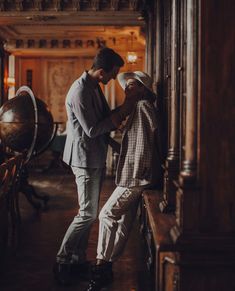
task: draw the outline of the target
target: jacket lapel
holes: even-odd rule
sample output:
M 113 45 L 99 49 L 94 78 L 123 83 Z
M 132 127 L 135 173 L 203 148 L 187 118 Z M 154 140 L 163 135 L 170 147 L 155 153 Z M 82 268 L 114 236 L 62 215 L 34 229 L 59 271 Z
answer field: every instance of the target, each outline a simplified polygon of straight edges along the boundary
M 107 113 L 110 112 L 110 108 L 105 97 L 99 84 L 98 85 L 98 89 L 100 96 L 101 101 L 103 105 L 103 107 Z

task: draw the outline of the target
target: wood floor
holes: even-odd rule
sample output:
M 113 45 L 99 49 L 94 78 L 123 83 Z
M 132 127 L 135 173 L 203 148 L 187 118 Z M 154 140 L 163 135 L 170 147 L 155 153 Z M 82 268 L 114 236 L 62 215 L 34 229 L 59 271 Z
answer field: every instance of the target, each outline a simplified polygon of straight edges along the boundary
M 51 197 L 47 208 L 42 211 L 35 211 L 22 194 L 20 197 L 20 203 L 22 219 L 21 232 L 21 242 L 16 252 L 9 251 L 8 259 L 4 267 L 4 272 L 0 279 L 0 291 L 49 291 L 62 290 L 76 291 L 83 290 L 88 282 L 76 282 L 72 287 L 62 287 L 57 285 L 53 278 L 52 269 L 56 254 L 64 234 L 73 217 L 77 211 L 77 202 L 75 184 L 73 176 L 66 171 L 55 169 L 46 174 L 34 172 L 30 177 L 30 181 L 34 186 L 38 193 L 43 194 L 47 194 Z M 151 291 L 150 280 L 144 261 L 144 244 L 142 238 L 139 233 L 138 223 L 137 219 L 133 229 L 125 251 L 122 257 L 114 265 L 115 281 L 108 290 L 113 291 Z M 94 261 L 96 253 L 96 248 L 98 232 L 98 220 L 92 228 L 89 244 L 88 255 L 88 259 Z M 114 180 L 109 178 L 105 180 L 102 192 L 100 205 L 102 206 L 114 188 Z

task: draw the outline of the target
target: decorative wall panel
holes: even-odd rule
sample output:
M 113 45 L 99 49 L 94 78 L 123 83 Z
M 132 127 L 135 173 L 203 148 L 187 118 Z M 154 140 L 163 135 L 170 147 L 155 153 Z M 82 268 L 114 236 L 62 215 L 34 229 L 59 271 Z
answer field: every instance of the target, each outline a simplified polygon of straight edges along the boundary
M 66 120 L 65 103 L 65 97 L 72 83 L 75 79 L 75 65 L 74 61 L 67 60 L 69 61 L 62 60 L 64 61 L 48 61 L 47 67 L 48 85 L 48 98 L 47 102 L 55 120 L 59 122 L 62 122 Z

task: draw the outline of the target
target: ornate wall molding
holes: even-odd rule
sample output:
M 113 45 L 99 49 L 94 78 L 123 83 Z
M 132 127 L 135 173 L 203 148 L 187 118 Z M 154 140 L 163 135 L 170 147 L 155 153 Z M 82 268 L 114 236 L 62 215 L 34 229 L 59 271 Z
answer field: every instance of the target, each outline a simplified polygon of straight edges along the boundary
M 75 72 L 75 62 L 72 60 L 64 60 L 60 61 L 56 60 L 57 61 L 48 61 L 47 67 L 48 89 L 48 97 L 47 101 L 52 111 L 54 118 L 58 121 L 62 121 L 66 120 L 66 114 L 64 106 L 65 98 L 67 92 L 74 78 Z
M 145 1 L 139 0 L 128 0 L 124 1 L 116 0 L 107 1 L 101 0 L 34 0 L 30 1 L 26 0 L 0 0 L 0 11 L 4 12 L 9 11 L 53 11 L 51 10 L 58 11 L 72 11 L 70 10 L 77 11 L 102 11 L 113 10 L 118 11 L 116 10 L 123 11 L 136 11 L 144 6 Z
M 41 11 L 43 8 L 42 4 L 43 0 L 35 0 L 34 3 L 34 9 L 37 11 Z
M 106 46 L 107 42 L 103 37 L 95 37 L 97 38 L 87 39 L 58 39 L 54 38 L 48 39 L 40 38 L 42 39 L 32 39 L 34 38 L 26 39 L 14 39 L 7 42 L 5 42 L 4 48 L 8 51 L 10 51 L 20 49 L 67 49 L 92 48 L 99 49 Z M 116 38 L 115 37 L 111 39 L 113 40 L 108 40 L 110 44 L 111 41 L 113 46 L 116 42 Z
M 0 34 L 5 38 L 4 45 L 5 50 L 16 55 L 30 54 L 37 55 L 43 54 L 44 55 L 58 54 L 65 53 L 65 51 L 71 55 L 84 54 L 89 54 L 91 51 L 94 52 L 101 48 L 106 46 L 111 47 L 120 51 L 126 52 L 128 48 L 130 35 L 130 31 L 134 32 L 135 36 L 133 48 L 137 53 L 145 49 L 145 40 L 141 32 L 140 27 L 124 27 L 120 29 L 111 26 L 104 28 L 100 27 L 95 27 L 93 32 L 91 27 L 85 28 L 79 32 L 74 25 L 67 28 L 67 36 L 65 33 L 61 35 L 55 32 L 59 30 L 59 27 L 52 26 L 51 31 L 54 29 L 55 34 L 46 34 L 45 24 L 39 27 L 38 25 L 30 27 L 30 32 L 37 31 L 37 28 L 41 30 L 42 34 L 35 35 L 32 33 L 23 33 L 27 30 L 27 26 L 21 25 L 20 27 L 8 26 L 4 27 Z
M 119 6 L 119 0 L 111 0 L 110 3 L 111 10 L 116 10 L 114 11 L 118 10 Z

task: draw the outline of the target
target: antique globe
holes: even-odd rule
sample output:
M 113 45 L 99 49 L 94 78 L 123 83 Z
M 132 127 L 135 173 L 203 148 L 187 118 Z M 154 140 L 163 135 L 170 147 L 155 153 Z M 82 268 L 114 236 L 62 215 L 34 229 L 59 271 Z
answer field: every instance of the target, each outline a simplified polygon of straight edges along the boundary
M 49 144 L 55 133 L 55 128 L 52 115 L 46 105 L 43 101 L 35 97 L 31 89 L 26 86 L 21 86 L 17 92 L 15 97 L 4 103 L 0 110 L 0 137 L 2 144 L 10 148 L 11 150 L 19 152 L 27 151 L 28 159 L 33 154 L 35 155 L 43 151 Z

